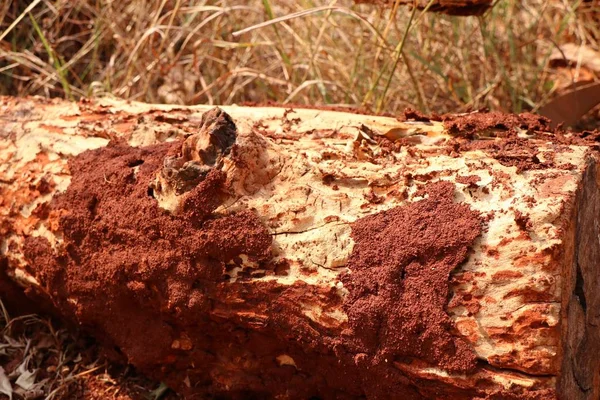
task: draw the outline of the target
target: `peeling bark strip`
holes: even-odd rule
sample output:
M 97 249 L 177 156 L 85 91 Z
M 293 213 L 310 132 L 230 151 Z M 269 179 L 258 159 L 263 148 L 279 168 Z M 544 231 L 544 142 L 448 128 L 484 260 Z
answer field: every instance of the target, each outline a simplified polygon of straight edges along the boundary
M 493 5 L 493 0 L 437 0 L 432 2 L 428 10 L 436 12 L 440 12 L 451 15 L 467 16 L 470 15 L 481 15 Z M 355 3 L 359 4 L 363 3 L 388 6 L 393 6 L 396 2 L 396 0 L 355 0 Z M 418 9 L 425 9 L 430 2 L 429 0 L 419 0 L 416 2 Z M 398 4 L 407 5 L 415 5 L 415 0 L 401 0 Z
M 0 98 L 0 295 L 16 308 L 20 294 L 82 327 L 139 369 L 186 395 L 271 398 L 470 399 L 597 399 L 600 395 L 600 298 L 597 288 L 600 283 L 600 176 L 597 145 L 590 134 L 585 141 L 559 133 L 547 134 L 547 121 L 527 115 L 471 114 L 434 121 L 419 115 L 408 121 L 330 111 L 257 107 L 173 107 L 104 100 L 72 103 L 34 98 L 24 99 Z

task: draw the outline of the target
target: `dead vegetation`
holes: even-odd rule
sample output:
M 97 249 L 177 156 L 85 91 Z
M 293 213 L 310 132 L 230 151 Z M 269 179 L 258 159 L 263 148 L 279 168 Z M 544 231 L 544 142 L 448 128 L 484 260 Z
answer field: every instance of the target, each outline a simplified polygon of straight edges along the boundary
M 129 367 L 110 366 L 98 352 L 96 345 L 90 338 L 76 334 L 53 321 L 33 315 L 28 315 L 11 318 L 0 301 L 1 314 L 0 319 L 0 399 L 30 400 L 39 399 L 49 400 L 72 399 L 99 400 L 144 400 L 173 399 L 178 398 L 165 387 L 139 376 Z
M 535 110 L 552 96 L 556 79 L 549 62 L 551 54 L 564 42 L 598 49 L 598 1 L 538 0 L 526 2 L 499 0 L 494 8 L 479 17 L 455 17 L 401 7 L 378 8 L 371 5 L 355 5 L 349 0 L 309 1 L 231 0 L 227 1 L 139 0 L 118 1 L 112 0 L 36 0 L 29 2 L 8 0 L 0 9 L 0 90 L 2 94 L 35 94 L 73 98 L 108 95 L 144 101 L 184 104 L 225 104 L 251 102 L 266 102 L 346 105 L 394 113 L 410 107 L 423 111 L 453 112 L 482 107 L 504 111 Z M 261 27 L 237 35 L 233 33 L 257 24 Z M 571 74 L 575 80 L 579 73 L 577 64 Z

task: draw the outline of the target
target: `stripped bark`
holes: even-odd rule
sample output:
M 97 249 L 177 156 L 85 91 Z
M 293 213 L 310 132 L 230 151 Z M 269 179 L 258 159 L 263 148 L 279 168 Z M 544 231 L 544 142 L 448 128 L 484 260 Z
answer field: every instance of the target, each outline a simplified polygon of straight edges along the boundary
M 0 257 L 2 297 L 17 285 L 27 296 L 82 327 L 148 375 L 163 380 L 181 393 L 246 398 L 250 395 L 268 398 L 404 398 L 408 399 L 541 398 L 595 399 L 599 397 L 600 297 L 597 289 L 600 279 L 600 174 L 597 154 L 591 147 L 541 132 L 539 126 L 510 123 L 507 115 L 481 129 L 473 115 L 446 121 L 408 121 L 322 110 L 236 107 L 176 107 L 106 100 L 72 103 L 36 98 L 0 100 Z

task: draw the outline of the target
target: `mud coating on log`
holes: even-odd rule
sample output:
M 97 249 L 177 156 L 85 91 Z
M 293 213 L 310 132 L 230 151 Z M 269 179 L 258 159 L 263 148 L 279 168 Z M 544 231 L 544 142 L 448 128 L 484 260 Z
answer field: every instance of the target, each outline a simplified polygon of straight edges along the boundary
M 184 309 L 192 312 L 201 312 L 209 306 L 210 293 L 222 278 L 224 263 L 243 253 L 252 260 L 263 260 L 269 257 L 271 238 L 257 218 L 250 211 L 214 218 L 208 218 L 219 203 L 223 172 L 214 170 L 186 197 L 181 215 L 175 217 L 157 207 L 155 199 L 149 195 L 147 189 L 150 178 L 162 164 L 162 160 L 170 148 L 181 146 L 180 142 L 143 148 L 133 148 L 123 143 L 111 142 L 108 147 L 83 153 L 68 162 L 73 178 L 66 193 L 57 196 L 49 206 L 50 218 L 56 218 L 64 236 L 64 249 L 56 253 L 44 237 L 29 237 L 25 243 L 25 255 L 30 264 L 40 267 L 32 272 L 53 296 L 55 304 L 63 314 L 76 318 L 83 326 L 90 326 L 107 335 L 116 345 L 125 349 L 131 363 L 143 365 L 164 361 L 177 335 L 167 321 L 158 315 L 164 306 L 175 319 Z
M 550 125 L 550 121 L 544 117 L 529 113 L 522 113 L 517 115 L 505 114 L 497 112 L 482 113 L 480 112 L 475 112 L 463 115 L 443 115 L 437 119 L 444 122 L 445 127 L 449 133 L 455 136 L 464 137 L 470 139 L 476 139 L 491 134 L 490 130 L 496 130 L 495 136 L 497 135 L 502 136 L 503 131 L 507 133 L 517 133 L 521 130 L 530 131 L 547 132 L 551 131 Z M 426 118 L 421 115 L 420 118 Z
M 424 9 L 428 6 L 428 11 L 433 11 L 442 12 L 451 15 L 460 15 L 464 16 L 473 15 L 481 15 L 493 4 L 493 0 L 437 0 L 432 2 L 427 0 L 420 0 L 416 2 L 418 9 Z M 392 6 L 395 4 L 396 0 L 355 0 L 355 3 L 359 4 L 363 3 L 379 5 Z M 411 0 L 402 0 L 398 3 L 405 5 L 412 5 L 416 3 Z
M 529 139 L 550 130 L 549 122 L 546 118 L 528 113 L 524 113 L 517 115 L 506 115 L 499 113 L 484 113 L 477 112 L 462 116 L 443 116 L 445 127 L 457 140 L 448 144 L 454 151 L 462 152 L 466 151 L 482 150 L 505 166 L 517 168 L 517 172 L 553 168 L 572 169 L 573 165 L 568 163 L 556 164 L 552 153 L 545 153 L 543 158 L 540 158 L 540 146 Z M 550 140 L 555 140 L 561 136 L 546 138 Z M 565 140 L 565 144 L 570 144 L 573 140 Z M 488 140 L 493 137 L 500 140 Z
M 427 185 L 423 191 L 428 197 L 423 200 L 366 217 L 353 224 L 352 231 L 355 246 L 348 264 L 350 272 L 342 277 L 342 281 L 349 291 L 345 306 L 350 326 L 349 341 L 356 343 L 357 353 L 369 353 L 369 359 L 376 363 L 396 357 L 415 357 L 452 372 L 471 373 L 476 364 L 475 354 L 467 344 L 450 333 L 453 325 L 445 310 L 448 299 L 448 281 L 450 272 L 466 259 L 469 248 L 481 232 L 480 216 L 466 205 L 453 203 L 454 185 L 447 181 Z

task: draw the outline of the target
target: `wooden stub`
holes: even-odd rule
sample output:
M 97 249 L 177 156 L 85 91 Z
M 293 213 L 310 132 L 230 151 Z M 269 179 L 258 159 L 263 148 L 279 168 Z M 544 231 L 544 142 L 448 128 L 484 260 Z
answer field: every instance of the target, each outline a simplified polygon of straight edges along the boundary
M 0 288 L 18 286 L 27 296 L 82 328 L 148 375 L 161 380 L 182 394 L 204 397 L 430 399 L 597 399 L 600 395 L 600 295 L 600 176 L 597 145 L 572 135 L 549 133 L 547 122 L 533 115 L 468 114 L 435 121 L 409 111 L 407 121 L 324 110 L 265 107 L 176 107 L 107 100 L 74 103 L 36 98 L 1 98 L 0 111 Z
M 437 0 L 432 2 L 428 9 L 429 11 L 440 12 L 452 15 L 466 16 L 473 15 L 481 15 L 493 5 L 493 0 Z M 396 0 L 355 0 L 355 3 L 360 4 L 371 4 L 385 6 L 393 6 L 396 2 Z M 416 2 L 418 9 L 425 9 L 431 1 L 425 0 L 419 0 Z M 416 3 L 411 0 L 401 0 L 399 4 L 412 6 Z

